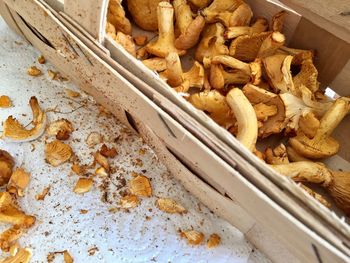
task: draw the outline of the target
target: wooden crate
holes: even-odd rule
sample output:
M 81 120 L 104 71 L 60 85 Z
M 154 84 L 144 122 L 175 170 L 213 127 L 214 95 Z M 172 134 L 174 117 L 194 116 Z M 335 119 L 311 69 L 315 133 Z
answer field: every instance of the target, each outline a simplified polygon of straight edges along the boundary
M 349 231 L 348 227 L 313 200 L 288 180 L 282 180 L 277 187 L 274 181 L 262 176 L 259 165 L 254 165 L 257 160 L 236 141 L 225 134 L 228 143 L 212 131 L 216 124 L 183 102 L 156 78 L 121 49 L 103 36 L 106 8 L 106 1 L 87 1 L 81 6 L 73 1 L 66 0 L 64 6 L 58 2 L 50 1 L 50 6 L 45 2 L 37 0 L 4 0 L 1 4 L 1 13 L 11 27 L 39 49 L 51 62 L 84 90 L 93 95 L 97 101 L 109 109 L 127 125 L 137 130 L 152 145 L 169 169 L 187 188 L 209 207 L 237 227 L 259 248 L 267 254 L 275 261 L 300 262 L 342 262 L 349 259 L 349 250 L 346 244 L 349 240 Z M 130 73 L 131 69 L 136 70 L 140 79 Z M 110 45 L 108 50 L 102 44 L 105 40 Z M 157 85 L 150 87 L 150 79 Z M 307 207 L 300 203 L 300 199 Z

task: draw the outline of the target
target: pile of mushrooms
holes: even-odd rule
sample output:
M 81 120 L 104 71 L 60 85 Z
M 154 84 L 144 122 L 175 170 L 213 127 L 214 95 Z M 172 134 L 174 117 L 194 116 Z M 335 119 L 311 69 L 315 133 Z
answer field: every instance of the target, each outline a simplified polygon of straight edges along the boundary
M 350 172 L 332 171 L 318 160 L 336 155 L 341 145 L 331 136 L 334 130 L 350 111 L 350 100 L 344 96 L 334 100 L 327 98 L 319 87 L 318 72 L 314 64 L 314 52 L 310 50 L 303 50 L 285 47 L 286 40 L 283 33 L 284 21 L 287 13 L 282 11 L 274 15 L 270 22 L 265 18 L 254 18 L 251 8 L 242 0 L 176 0 L 170 1 L 148 0 L 128 0 L 124 1 L 134 23 L 143 30 L 158 32 L 158 37 L 142 44 L 131 37 L 130 23 L 118 0 L 112 0 L 109 7 L 107 32 L 117 41 L 122 42 L 128 39 L 129 43 L 121 43 L 129 53 L 142 60 L 144 64 L 152 70 L 158 72 L 159 76 L 197 108 L 207 113 L 213 120 L 233 134 L 242 144 L 277 171 L 299 183 L 311 183 L 320 185 L 327 190 L 337 206 L 341 208 L 346 214 L 350 215 Z M 275 135 L 283 135 L 283 144 L 258 150 L 256 145 L 257 141 Z M 304 190 L 325 205 L 330 206 L 324 197 L 305 186 L 301 185 Z M 185 63 L 180 58 L 186 54 L 193 54 L 193 66 L 188 71 L 184 70 Z M 118 34 L 126 34 L 122 41 Z M 136 45 L 141 47 L 136 50 Z

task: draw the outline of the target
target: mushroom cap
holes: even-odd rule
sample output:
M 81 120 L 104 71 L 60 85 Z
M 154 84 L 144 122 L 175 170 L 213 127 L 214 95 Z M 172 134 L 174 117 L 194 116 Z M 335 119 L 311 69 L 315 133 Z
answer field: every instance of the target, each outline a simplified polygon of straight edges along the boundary
M 219 92 L 215 90 L 211 90 L 209 91 L 205 91 L 193 94 L 189 98 L 189 102 L 195 107 L 208 113 L 209 116 L 217 123 L 227 129 L 235 125 L 236 120 L 229 106 L 226 101 L 226 98 Z
M 295 137 L 289 139 L 289 143 L 297 153 L 307 158 L 313 159 L 317 159 L 326 158 L 335 155 L 339 150 L 340 145 L 334 138 L 330 137 L 326 137 L 319 140 L 309 139 L 304 133 L 300 133 Z
M 157 7 L 159 3 L 163 1 L 164 0 L 127 0 L 127 3 L 128 9 L 132 17 L 134 22 L 140 27 L 145 30 L 152 31 L 156 31 L 158 28 L 157 11 Z
M 195 59 L 200 62 L 203 62 L 204 57 L 213 57 L 217 55 L 225 55 L 229 53 L 228 47 L 225 44 L 224 34 L 225 30 L 224 26 L 220 23 L 217 23 L 209 25 L 203 30 L 201 41 L 199 43 L 195 53 Z
M 126 34 L 131 34 L 132 30 L 132 27 L 130 21 L 125 16 L 125 12 L 119 0 L 110 0 L 109 3 L 107 15 L 107 21 L 113 25 L 117 31 L 120 31 Z
M 233 40 L 231 43 L 229 50 L 229 54 L 235 58 L 246 62 L 251 62 L 255 60 L 257 56 L 261 46 L 264 40 L 269 37 L 272 33 L 270 32 L 264 32 L 260 33 L 254 34 L 250 36 L 248 35 L 240 36 Z
M 281 132 L 285 127 L 285 117 L 286 119 L 285 111 L 285 107 L 281 98 L 277 95 L 261 88 L 255 86 L 251 84 L 244 85 L 243 91 L 246 96 L 252 104 L 257 104 L 261 103 L 265 104 L 269 106 L 275 105 L 277 108 L 277 114 L 268 118 L 263 124 L 263 126 L 259 128 L 259 137 L 266 138 L 272 134 L 276 134 Z
M 335 202 L 336 205 L 341 209 L 349 216 L 350 214 L 350 172 L 347 172 L 331 171 L 333 180 L 327 188 L 327 190 L 332 197 Z

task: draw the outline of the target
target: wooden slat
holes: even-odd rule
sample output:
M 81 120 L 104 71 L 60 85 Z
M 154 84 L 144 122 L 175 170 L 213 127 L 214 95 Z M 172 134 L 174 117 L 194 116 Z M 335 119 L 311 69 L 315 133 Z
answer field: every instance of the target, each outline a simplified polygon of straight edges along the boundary
M 292 8 L 303 16 L 311 21 L 321 27 L 347 42 L 350 43 L 350 4 L 349 0 L 312 0 L 307 1 L 303 0 L 279 0 Z

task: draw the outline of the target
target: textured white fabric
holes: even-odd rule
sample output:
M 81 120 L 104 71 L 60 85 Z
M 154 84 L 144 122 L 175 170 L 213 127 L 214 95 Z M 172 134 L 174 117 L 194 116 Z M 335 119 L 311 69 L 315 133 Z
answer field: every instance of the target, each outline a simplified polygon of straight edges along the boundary
M 30 123 L 31 114 L 28 104 L 30 96 L 37 96 L 43 109 L 53 109 L 62 113 L 48 112 L 49 121 L 64 118 L 70 120 L 76 129 L 69 142 L 82 164 L 89 164 L 93 161 L 91 154 L 99 148 L 89 149 L 84 142 L 90 132 L 95 131 L 103 134 L 108 146 L 115 146 L 120 154 L 111 162 L 115 170 L 110 179 L 104 179 L 107 187 L 107 202 L 100 201 L 104 191 L 99 188 L 104 180 L 96 177 L 92 191 L 82 195 L 74 194 L 72 190 L 78 178 L 70 172 L 70 163 L 53 168 L 44 161 L 44 142 L 53 140 L 45 135 L 38 140 L 30 143 L 15 144 L 5 143 L 0 140 L 0 148 L 7 150 L 15 157 L 18 166 L 22 166 L 31 173 L 31 181 L 19 203 L 25 212 L 36 216 L 38 222 L 19 240 L 22 246 L 31 248 L 33 255 L 32 262 L 46 262 L 46 257 L 50 252 L 68 250 L 76 262 L 238 262 L 270 262 L 250 244 L 236 228 L 214 215 L 169 175 L 165 168 L 157 159 L 153 152 L 136 136 L 127 131 L 113 118 L 99 117 L 99 111 L 92 98 L 84 94 L 80 98 L 74 99 L 68 98 L 62 90 L 67 87 L 74 90 L 79 90 L 68 82 L 53 81 L 48 77 L 47 69 L 56 70 L 48 63 L 41 65 L 36 62 L 39 52 L 9 30 L 0 17 L 0 95 L 9 95 L 15 107 L 7 109 L 0 109 L 0 123 L 11 114 L 25 124 Z M 109 212 L 118 205 L 120 188 L 123 177 L 128 181 L 131 177 L 131 171 L 142 173 L 152 179 L 154 194 L 152 198 L 142 199 L 140 206 L 127 212 L 121 211 Z M 190 246 L 178 235 L 178 229 L 192 229 L 202 231 L 207 239 L 211 233 L 218 233 L 222 239 L 222 245 L 209 251 L 204 244 L 197 247 Z M 170 215 L 160 211 L 154 205 L 156 197 L 171 197 L 189 209 L 186 215 Z M 27 68 L 35 64 L 44 74 L 38 77 L 31 77 L 26 74 Z M 34 196 L 50 185 L 51 189 L 44 201 L 36 201 Z M 143 163 L 142 167 L 133 165 L 138 157 Z M 62 256 L 57 256 L 54 262 L 63 262 Z M 94 255 L 89 255 L 89 249 L 96 247 Z M 138 154 L 141 148 L 146 150 L 144 155 Z M 87 214 L 80 214 L 81 209 L 88 210 Z M 1 225 L 0 231 L 7 226 Z

